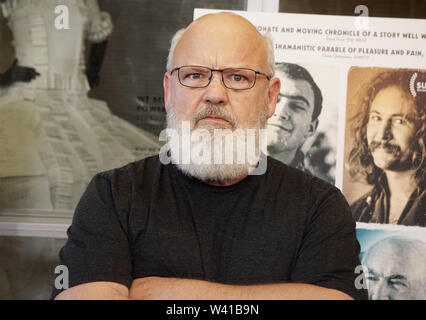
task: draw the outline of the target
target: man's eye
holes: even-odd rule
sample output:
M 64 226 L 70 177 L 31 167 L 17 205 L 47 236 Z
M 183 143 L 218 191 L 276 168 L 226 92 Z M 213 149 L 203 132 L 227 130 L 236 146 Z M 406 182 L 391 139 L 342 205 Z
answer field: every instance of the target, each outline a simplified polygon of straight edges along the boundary
M 193 80 L 199 79 L 201 78 L 201 74 L 199 73 L 193 73 L 188 75 L 185 77 Z
M 389 280 L 389 285 L 395 288 L 408 288 L 408 287 L 407 283 L 403 282 L 405 281 L 397 280 Z
M 380 121 L 381 119 L 379 116 L 375 115 L 371 115 L 370 118 L 370 120 L 375 121 Z
M 299 103 L 290 103 L 290 105 L 289 105 L 292 110 L 299 111 L 305 111 L 305 106 Z
M 372 281 L 378 281 L 378 277 L 376 276 L 371 275 L 367 275 L 366 278 L 367 280 Z
M 237 74 L 233 74 L 232 76 L 232 80 L 238 82 L 242 82 L 247 80 L 246 77 L 245 77 L 242 75 Z
M 395 123 L 393 124 L 400 124 L 398 125 L 403 124 L 405 123 L 405 120 L 401 118 L 395 118 L 393 122 Z

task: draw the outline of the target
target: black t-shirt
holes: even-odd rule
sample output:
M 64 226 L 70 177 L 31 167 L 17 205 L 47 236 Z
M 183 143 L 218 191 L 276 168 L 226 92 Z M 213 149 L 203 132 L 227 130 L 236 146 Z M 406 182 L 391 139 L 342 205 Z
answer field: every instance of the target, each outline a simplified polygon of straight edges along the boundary
M 348 204 L 337 188 L 317 178 L 268 157 L 266 174 L 260 175 L 251 175 L 234 185 L 222 187 L 211 186 L 184 174 L 173 164 L 161 165 L 158 155 L 129 164 L 122 168 L 100 173 L 93 178 L 76 209 L 72 225 L 68 231 L 68 241 L 60 252 L 60 264 L 68 266 L 70 287 L 80 284 L 97 281 L 108 281 L 120 283 L 130 287 L 133 279 L 150 276 L 189 278 L 229 284 L 251 284 L 292 282 L 313 284 L 342 291 L 355 298 L 366 298 L 366 291 L 355 289 L 355 280 L 359 275 L 354 270 L 360 264 L 358 256 L 360 247 L 356 239 L 355 226 Z M 53 289 L 52 299 L 61 291 Z

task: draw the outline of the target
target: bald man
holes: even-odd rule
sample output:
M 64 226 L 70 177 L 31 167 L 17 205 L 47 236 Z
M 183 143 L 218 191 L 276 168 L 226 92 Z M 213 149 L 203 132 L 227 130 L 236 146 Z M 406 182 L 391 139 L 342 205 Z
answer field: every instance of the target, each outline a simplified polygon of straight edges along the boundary
M 369 298 L 373 300 L 426 300 L 426 243 L 420 240 L 407 238 L 402 236 L 392 236 L 379 241 L 371 246 L 363 256 L 363 264 L 367 269 L 366 279 L 369 290 Z
M 68 234 L 68 241 L 60 253 L 60 264 L 69 271 L 69 289 L 65 290 L 63 283 L 53 289 L 52 297 L 59 299 L 356 299 L 367 298 L 366 292 L 355 288 L 355 269 L 358 264 L 359 245 L 355 236 L 355 225 L 347 203 L 337 188 L 318 179 L 265 156 L 261 151 L 260 141 L 267 120 L 274 112 L 281 83 L 274 75 L 274 58 L 272 40 L 259 34 L 253 25 L 238 15 L 219 13 L 201 17 L 186 28 L 177 32 L 172 41 L 163 83 L 168 124 L 167 145 L 158 155 L 95 176 L 80 201 Z

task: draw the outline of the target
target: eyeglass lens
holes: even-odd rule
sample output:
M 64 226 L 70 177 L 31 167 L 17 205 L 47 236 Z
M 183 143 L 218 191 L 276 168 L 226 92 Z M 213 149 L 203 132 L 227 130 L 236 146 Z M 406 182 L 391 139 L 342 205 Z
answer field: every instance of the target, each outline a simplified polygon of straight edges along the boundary
M 248 89 L 252 87 L 256 79 L 256 75 L 255 71 L 249 69 L 233 68 L 227 68 L 222 71 L 222 78 L 225 86 L 231 89 Z M 188 66 L 179 68 L 179 79 L 182 85 L 190 87 L 206 87 L 210 83 L 212 76 L 212 70 L 206 67 Z

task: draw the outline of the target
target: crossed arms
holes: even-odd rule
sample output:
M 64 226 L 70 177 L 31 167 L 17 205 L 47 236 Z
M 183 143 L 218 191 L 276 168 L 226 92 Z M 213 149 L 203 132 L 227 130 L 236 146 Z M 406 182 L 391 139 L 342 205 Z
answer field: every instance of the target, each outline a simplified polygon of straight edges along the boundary
M 286 283 L 254 285 L 234 285 L 222 284 L 200 280 L 157 277 L 147 277 L 134 280 L 129 290 L 126 286 L 112 282 L 93 282 L 80 285 L 71 288 L 59 294 L 56 298 L 58 300 L 81 299 L 86 300 L 98 299 L 115 300 L 260 300 L 258 299 L 267 300 L 296 300 L 300 299 L 307 300 L 311 299 L 316 300 L 324 299 L 337 300 L 348 300 L 352 299 L 349 295 L 337 290 L 325 288 L 314 285 L 298 283 Z

